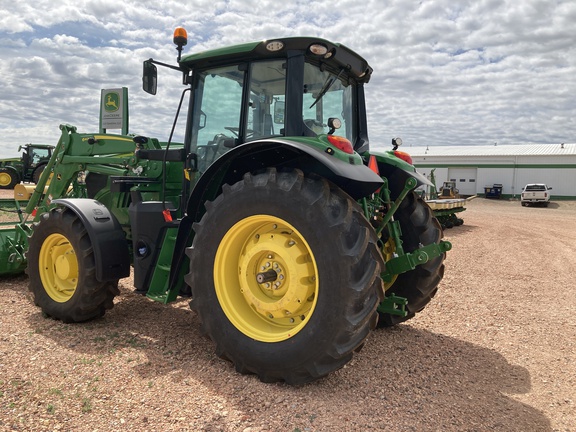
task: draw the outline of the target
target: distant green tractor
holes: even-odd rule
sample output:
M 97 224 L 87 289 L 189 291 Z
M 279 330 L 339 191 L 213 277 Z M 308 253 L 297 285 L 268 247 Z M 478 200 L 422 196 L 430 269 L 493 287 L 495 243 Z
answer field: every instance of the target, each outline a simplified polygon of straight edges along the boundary
M 22 181 L 29 182 L 38 183 L 41 174 L 51 157 L 54 145 L 32 144 L 26 144 L 18 148 L 19 152 L 23 150 L 22 156 L 18 158 L 0 159 L 0 189 L 12 189 Z

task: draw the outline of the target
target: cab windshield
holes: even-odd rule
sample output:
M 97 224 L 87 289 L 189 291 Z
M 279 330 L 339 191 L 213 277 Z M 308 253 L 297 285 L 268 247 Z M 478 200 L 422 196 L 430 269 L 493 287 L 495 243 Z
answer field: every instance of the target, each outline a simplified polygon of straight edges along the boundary
M 347 75 L 342 73 L 338 76 L 322 70 L 312 64 L 306 63 L 304 70 L 303 104 L 302 109 L 304 123 L 311 130 L 314 135 L 327 134 L 329 130 L 328 122 L 329 118 L 338 118 L 342 123 L 342 127 L 336 130 L 333 134 L 345 137 L 353 142 L 352 111 L 352 86 L 342 79 Z

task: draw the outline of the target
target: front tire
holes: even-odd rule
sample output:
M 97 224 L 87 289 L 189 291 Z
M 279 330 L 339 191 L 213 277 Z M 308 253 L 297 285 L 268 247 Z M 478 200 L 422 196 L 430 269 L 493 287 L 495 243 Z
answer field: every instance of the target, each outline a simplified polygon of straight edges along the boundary
M 398 275 L 390 287 L 386 287 L 387 291 L 408 299 L 408 303 L 406 306 L 407 316 L 403 317 L 379 312 L 380 316 L 377 327 L 389 327 L 413 318 L 417 313 L 424 309 L 436 294 L 439 284 L 443 277 L 445 253 L 421 265 L 416 266 L 415 269 Z M 412 252 L 418 248 L 420 244 L 426 245 L 434 243 L 439 243 L 443 235 L 441 226 L 428 205 L 413 192 L 408 194 L 395 214 L 395 218 L 399 221 L 402 233 L 403 248 L 405 252 Z
M 378 249 L 375 233 L 363 215 L 359 206 L 347 195 L 323 179 L 306 177 L 299 171 L 279 173 L 272 169 L 265 173 L 256 175 L 246 174 L 243 180 L 231 186 L 225 185 L 221 194 L 212 202 L 206 204 L 206 213 L 200 222 L 194 225 L 195 235 L 192 247 L 187 250 L 190 261 L 190 272 L 185 279 L 192 288 L 192 308 L 200 318 L 202 331 L 215 342 L 217 355 L 233 362 L 239 373 L 256 373 L 263 382 L 284 381 L 294 386 L 315 380 L 343 366 L 352 358 L 353 351 L 361 347 L 369 332 L 375 326 L 377 317 L 375 310 L 382 298 L 382 282 L 380 277 L 383 261 Z
M 45 315 L 67 323 L 87 321 L 104 315 L 105 311 L 112 308 L 114 297 L 119 294 L 118 280 L 101 282 L 96 279 L 96 270 L 94 252 L 90 238 L 81 220 L 73 211 L 63 208 L 55 208 L 42 215 L 39 222 L 33 225 L 33 233 L 29 240 L 28 263 L 29 287 L 34 297 L 35 304 L 40 307 Z

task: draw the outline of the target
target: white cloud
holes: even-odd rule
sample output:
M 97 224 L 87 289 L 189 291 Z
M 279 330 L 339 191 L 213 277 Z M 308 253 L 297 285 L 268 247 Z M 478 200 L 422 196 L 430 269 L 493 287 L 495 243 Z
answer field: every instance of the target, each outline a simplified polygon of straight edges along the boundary
M 97 131 L 100 89 L 127 86 L 130 93 L 131 127 L 132 131 L 167 139 L 182 86 L 178 74 L 162 71 L 158 97 L 148 96 L 140 90 L 142 60 L 152 57 L 172 64 L 177 54 L 171 42 L 173 28 L 182 24 L 189 32 L 188 53 L 248 41 L 295 35 L 317 36 L 342 43 L 364 56 L 374 69 L 374 76 L 366 88 L 371 142 L 376 146 L 388 146 L 392 136 L 402 136 L 407 145 L 478 144 L 528 142 L 574 142 L 576 133 L 576 50 L 572 28 L 576 18 L 576 2 L 569 0 L 480 0 L 456 2 L 449 0 L 423 0 L 419 2 L 368 0 L 360 5 L 354 0 L 277 2 L 270 0 L 197 0 L 186 2 L 167 0 L 160 3 L 150 0 L 118 2 L 114 0 L 38 0 L 34 3 L 0 0 L 0 75 L 2 79 L 2 103 L 0 107 L 0 158 L 14 155 L 18 145 L 28 142 L 57 142 L 60 123 L 73 123 L 86 132 Z

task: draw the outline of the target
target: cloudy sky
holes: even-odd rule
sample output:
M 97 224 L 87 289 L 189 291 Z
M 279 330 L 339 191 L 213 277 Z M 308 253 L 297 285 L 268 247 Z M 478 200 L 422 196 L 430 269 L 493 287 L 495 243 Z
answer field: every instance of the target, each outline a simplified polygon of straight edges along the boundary
M 60 123 L 70 123 L 87 133 L 98 132 L 100 89 L 128 87 L 130 103 L 130 132 L 167 139 L 182 86 L 178 75 L 162 69 L 156 98 L 141 91 L 141 62 L 150 57 L 173 64 L 177 54 L 172 43 L 173 28 L 184 25 L 189 34 L 187 53 L 243 42 L 298 35 L 317 36 L 345 44 L 365 57 L 375 70 L 367 89 L 371 146 L 387 147 L 393 136 L 401 136 L 407 146 L 467 145 L 576 142 L 576 0 L 363 0 L 280 1 L 276 0 L 122 0 L 20 0 L 0 0 L 0 157 L 15 156 L 19 143 L 57 143 Z

